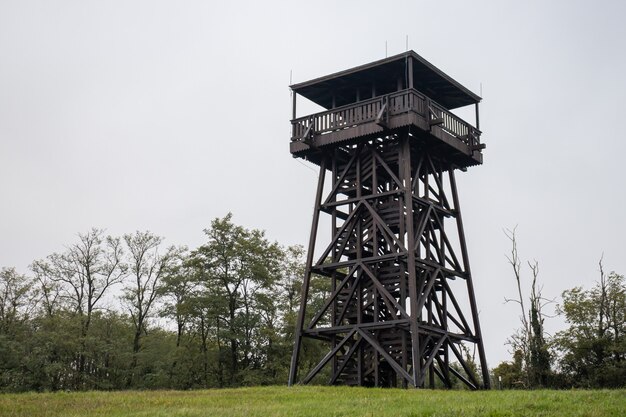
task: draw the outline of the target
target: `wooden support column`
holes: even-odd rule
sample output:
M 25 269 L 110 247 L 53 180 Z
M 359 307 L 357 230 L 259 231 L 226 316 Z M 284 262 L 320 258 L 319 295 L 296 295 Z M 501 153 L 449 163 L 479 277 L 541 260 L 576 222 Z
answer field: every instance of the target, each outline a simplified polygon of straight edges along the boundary
M 404 202 L 406 213 L 405 228 L 406 226 L 407 259 L 409 296 L 410 300 L 410 322 L 412 369 L 413 386 L 416 388 L 421 380 L 421 366 L 418 321 L 420 313 L 418 309 L 417 276 L 415 257 L 415 241 L 413 220 L 414 216 L 412 192 L 411 169 L 411 160 L 410 137 L 407 132 L 403 136 L 400 155 L 401 177 L 403 182 L 404 196 Z
M 301 293 L 301 302 L 295 330 L 295 342 L 292 357 L 288 385 L 291 386 L 296 383 L 297 373 L 297 369 L 302 339 L 302 333 L 304 325 L 305 312 L 308 295 L 313 258 L 321 208 L 322 197 L 324 185 L 326 167 L 326 158 L 321 160 L 317 189 L 314 206 L 314 210 L 307 254 L 306 264 Z
M 474 335 L 476 338 L 476 343 L 478 348 L 483 380 L 483 388 L 490 389 L 489 369 L 487 365 L 479 319 L 471 273 L 467 248 L 464 231 L 455 178 L 454 169 L 449 169 L 450 183 L 453 199 L 455 215 L 456 216 L 459 239 L 466 276 L 465 278 L 469 297 L 471 312 L 474 325 Z
M 332 171 L 332 186 L 335 187 L 338 176 L 337 167 L 337 151 L 333 150 Z M 337 232 L 337 206 L 333 206 L 331 217 L 331 236 L 334 236 Z M 332 304 L 331 313 L 331 320 L 332 325 L 336 325 L 337 311 L 337 300 L 334 300 Z M 338 366 L 337 357 L 333 355 L 332 364 L 332 379 L 336 379 L 338 376 Z M 331 279 L 331 290 L 334 294 L 337 284 L 337 278 L 334 273 Z M 334 350 L 337 345 L 337 335 L 331 335 L 331 345 Z M 332 258 L 333 262 L 338 262 L 337 252 L 334 248 Z M 332 201 L 336 203 L 336 196 L 333 196 Z

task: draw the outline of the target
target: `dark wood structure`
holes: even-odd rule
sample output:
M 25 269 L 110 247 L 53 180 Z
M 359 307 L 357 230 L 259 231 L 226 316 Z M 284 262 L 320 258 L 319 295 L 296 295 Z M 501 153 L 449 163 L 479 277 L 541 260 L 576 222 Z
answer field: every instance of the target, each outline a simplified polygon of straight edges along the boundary
M 436 387 L 436 379 L 449 388 L 456 377 L 472 389 L 490 388 L 455 179 L 455 170 L 483 163 L 477 110 L 480 98 L 414 52 L 410 52 L 292 86 L 293 108 L 291 154 L 319 165 L 319 176 L 299 315 L 297 321 L 289 384 L 309 382 L 325 368 L 329 369 L 329 383 L 368 386 Z M 300 380 L 296 379 L 303 338 L 316 338 L 328 342 L 328 353 Z M 307 311 L 310 281 L 313 273 L 330 279 L 331 293 L 322 307 L 314 311 Z M 296 119 L 296 95 L 303 96 L 328 110 Z M 330 215 L 331 239 L 320 248 L 316 247 L 320 215 Z M 476 121 L 474 126 L 455 115 L 449 110 L 469 105 L 475 106 Z M 481 375 L 477 375 L 468 361 L 468 351 L 477 349 Z

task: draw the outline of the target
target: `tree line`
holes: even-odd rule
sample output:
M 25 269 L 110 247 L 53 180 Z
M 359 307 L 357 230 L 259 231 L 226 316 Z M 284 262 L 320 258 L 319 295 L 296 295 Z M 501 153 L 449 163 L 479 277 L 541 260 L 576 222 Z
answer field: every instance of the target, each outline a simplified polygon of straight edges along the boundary
M 32 262 L 28 275 L 6 267 L 0 269 L 0 391 L 57 390 L 186 389 L 286 383 L 304 266 L 304 252 L 301 246 L 284 246 L 268 240 L 263 231 L 235 225 L 230 214 L 214 220 L 205 231 L 206 243 L 194 249 L 164 245 L 162 238 L 150 232 L 136 232 L 119 237 L 107 236 L 103 230 L 93 229 L 81 235 L 63 251 Z M 544 328 L 546 300 L 538 283 L 539 264 L 528 263 L 532 277 L 527 295 L 524 290 L 521 264 L 513 231 L 510 260 L 518 286 L 518 296 L 512 301 L 520 305 L 520 327 L 509 340 L 514 359 L 494 367 L 492 386 L 507 388 L 559 387 L 623 387 L 626 380 L 626 282 L 623 275 L 605 272 L 600 262 L 600 278 L 590 290 L 578 287 L 564 291 L 558 310 L 569 326 L 555 335 L 547 335 Z M 330 294 L 330 282 L 320 277 L 312 277 L 308 312 L 315 311 Z M 316 341 L 305 340 L 300 360 L 303 368 L 313 366 L 325 351 Z
M 191 251 L 181 247 L 164 247 L 162 238 L 149 232 L 137 232 L 119 237 L 106 236 L 104 230 L 94 229 L 82 235 L 64 251 L 33 262 L 28 275 L 20 274 L 13 268 L 2 268 L 0 272 L 0 391 L 44 390 L 133 389 L 171 388 L 182 389 L 285 383 L 292 348 L 295 317 L 299 308 L 301 277 L 303 273 L 303 249 L 299 246 L 284 247 L 267 239 L 262 231 L 234 225 L 231 214 L 214 220 L 206 231 L 206 243 Z M 312 298 L 324 299 L 327 291 L 321 281 L 312 287 Z M 310 345 L 307 351 L 314 355 L 316 346 Z

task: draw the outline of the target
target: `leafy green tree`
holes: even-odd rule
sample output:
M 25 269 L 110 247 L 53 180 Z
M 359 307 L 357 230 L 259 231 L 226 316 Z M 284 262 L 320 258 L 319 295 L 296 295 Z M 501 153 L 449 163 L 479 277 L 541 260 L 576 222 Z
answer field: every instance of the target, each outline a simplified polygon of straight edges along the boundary
M 74 388 L 84 388 L 86 369 L 93 366 L 86 362 L 85 350 L 93 315 L 98 305 L 112 286 L 121 282 L 125 275 L 125 269 L 122 263 L 122 249 L 120 239 L 109 236 L 104 237 L 104 231 L 95 228 L 86 233 L 78 235 L 78 242 L 70 245 L 64 253 L 54 253 L 43 260 L 36 261 L 30 266 L 38 278 L 41 285 L 41 291 L 48 313 L 52 314 L 57 297 L 60 296 L 65 305 L 76 317 L 80 324 L 77 335 L 80 345 L 76 360 L 77 373 L 75 373 Z
M 199 280 L 196 273 L 196 269 L 189 264 L 186 253 L 182 252 L 176 255 L 177 259 L 170 268 L 164 275 L 161 287 L 161 293 L 163 300 L 163 306 L 160 314 L 164 317 L 170 317 L 174 319 L 176 326 L 176 347 L 180 346 L 183 336 L 187 330 L 190 313 L 189 303 L 197 293 L 199 285 Z
M 176 328 L 176 337 L 175 350 L 171 353 L 172 357 L 169 373 L 169 382 L 178 388 L 190 388 L 191 380 L 187 383 L 183 380 L 189 371 L 185 367 L 189 363 L 184 359 L 189 356 L 189 346 L 184 343 L 186 336 L 189 336 L 194 317 L 196 301 L 201 291 L 201 287 L 196 268 L 189 262 L 188 253 L 182 252 L 177 255 L 177 259 L 164 275 L 161 288 L 162 302 L 161 317 L 168 318 L 174 321 Z
M 508 389 L 525 388 L 525 383 L 526 379 L 523 370 L 523 359 L 524 355 L 522 351 L 518 350 L 513 353 L 513 362 L 501 362 L 497 367 L 493 369 L 493 373 L 495 382 L 492 386 L 504 389 Z
M 128 253 L 126 262 L 129 275 L 129 279 L 124 291 L 123 301 L 132 320 L 134 329 L 133 345 L 133 354 L 131 364 L 132 373 L 129 375 L 128 386 L 132 385 L 133 379 L 137 381 L 140 374 L 137 369 L 142 337 L 147 333 L 147 323 L 152 314 L 157 297 L 161 294 L 162 280 L 164 276 L 178 258 L 179 249 L 170 246 L 163 254 L 158 252 L 161 248 L 162 238 L 148 231 L 142 232 L 137 231 L 133 234 L 124 234 L 124 240 Z
M 30 334 L 29 322 L 30 316 L 33 312 L 35 303 L 32 280 L 26 276 L 17 272 L 14 268 L 1 268 L 0 273 L 0 389 L 23 390 L 27 384 L 22 371 L 24 362 L 27 352 L 25 345 L 29 338 Z
M 271 293 L 273 286 L 277 280 L 279 267 L 282 256 L 281 249 L 278 244 L 269 242 L 264 236 L 264 232 L 256 229 L 250 230 L 232 223 L 232 214 L 213 220 L 210 227 L 204 231 L 209 241 L 192 253 L 193 262 L 201 269 L 206 290 L 206 302 L 222 307 L 214 317 L 216 343 L 220 351 L 219 356 L 220 364 L 223 359 L 221 353 L 225 339 L 228 346 L 228 385 L 238 385 L 242 379 L 241 370 L 247 371 L 258 366 L 255 347 L 258 343 L 260 319 L 259 309 L 263 296 Z
M 17 330 L 16 326 L 28 318 L 28 314 L 32 308 L 33 295 L 32 290 L 33 285 L 31 279 L 19 273 L 13 268 L 2 268 L 0 271 L 0 335 L 7 335 Z
M 101 389 L 108 390 L 124 388 L 130 371 L 128 365 L 132 358 L 132 343 L 134 332 L 133 324 L 129 316 L 110 311 L 99 311 L 95 313 L 90 334 L 88 340 L 86 353 L 90 362 L 89 375 L 94 389 Z
M 605 275 L 601 259 L 600 264 L 600 280 L 588 291 L 579 286 L 563 292 L 563 302 L 559 309 L 569 325 L 567 329 L 558 333 L 556 339 L 556 346 L 562 355 L 560 363 L 564 373 L 569 376 L 571 385 L 590 387 L 618 387 L 626 385 L 626 281 L 623 276 L 613 272 Z

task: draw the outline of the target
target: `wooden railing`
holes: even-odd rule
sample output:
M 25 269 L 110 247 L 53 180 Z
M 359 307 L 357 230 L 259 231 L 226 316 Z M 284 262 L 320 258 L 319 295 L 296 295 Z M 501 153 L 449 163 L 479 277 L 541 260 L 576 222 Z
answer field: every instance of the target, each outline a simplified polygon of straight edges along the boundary
M 440 124 L 441 128 L 447 133 L 456 138 L 462 141 L 467 145 L 473 147 L 479 145 L 480 133 L 477 129 L 457 116 L 451 113 L 435 102 L 430 100 L 431 118 L 439 118 L 443 119 L 443 123 Z
M 412 112 L 416 113 L 440 126 L 448 134 L 462 141 L 467 145 L 474 147 L 479 145 L 480 133 L 476 128 L 450 112 L 415 89 L 407 89 L 398 92 L 365 100 L 352 104 L 292 120 L 292 141 L 307 140 L 306 136 L 323 135 L 327 133 L 376 121 L 381 114 L 388 117 L 403 113 Z

